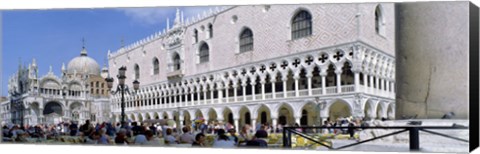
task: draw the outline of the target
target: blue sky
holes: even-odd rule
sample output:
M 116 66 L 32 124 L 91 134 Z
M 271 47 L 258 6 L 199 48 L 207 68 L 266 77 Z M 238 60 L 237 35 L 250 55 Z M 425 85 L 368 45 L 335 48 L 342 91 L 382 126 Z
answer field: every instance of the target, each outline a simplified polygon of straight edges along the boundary
M 177 7 L 162 7 L 160 8 L 121 8 L 99 9 L 66 9 L 44 10 L 20 10 L 2 11 L 2 56 L 3 72 L 2 91 L 1 95 L 6 96 L 8 91 L 7 86 L 9 77 L 17 71 L 21 59 L 22 65 L 31 63 L 32 59 L 35 58 L 39 69 L 39 77 L 47 74 L 51 65 L 55 74 L 60 75 L 62 63 L 68 64 L 70 60 L 79 55 L 82 48 L 82 39 L 85 38 L 85 45 L 89 56 L 95 59 L 102 68 L 105 62 L 106 64 L 107 50 L 115 51 L 121 47 L 121 43 L 122 37 L 126 45 L 127 45 L 162 30 L 166 27 L 166 19 L 170 18 L 170 25 L 173 21 Z M 215 7 L 180 7 L 179 9 L 184 12 L 184 19 Z

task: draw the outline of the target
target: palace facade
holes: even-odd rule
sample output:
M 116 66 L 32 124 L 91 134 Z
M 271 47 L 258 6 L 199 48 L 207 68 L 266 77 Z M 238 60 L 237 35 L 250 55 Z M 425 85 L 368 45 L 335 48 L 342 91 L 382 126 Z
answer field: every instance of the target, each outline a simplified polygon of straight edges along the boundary
M 126 94 L 126 119 L 133 121 L 141 121 L 149 119 L 174 119 L 178 125 L 190 125 L 193 120 L 200 117 L 210 121 L 228 122 L 237 126 L 261 123 L 280 124 L 321 125 L 322 120 L 353 116 L 370 119 L 386 118 L 395 119 L 395 12 L 393 3 L 363 3 L 359 4 L 267 5 L 223 7 L 211 10 L 190 18 L 185 19 L 182 12 L 178 10 L 171 26 L 167 18 L 167 28 L 146 38 L 108 54 L 109 75 L 116 75 L 121 66 L 127 66 L 127 75 L 126 84 L 136 80 L 140 81 L 140 89 L 134 94 Z M 119 122 L 121 115 L 121 94 L 111 95 L 111 120 Z M 119 82 L 115 77 L 114 86 Z

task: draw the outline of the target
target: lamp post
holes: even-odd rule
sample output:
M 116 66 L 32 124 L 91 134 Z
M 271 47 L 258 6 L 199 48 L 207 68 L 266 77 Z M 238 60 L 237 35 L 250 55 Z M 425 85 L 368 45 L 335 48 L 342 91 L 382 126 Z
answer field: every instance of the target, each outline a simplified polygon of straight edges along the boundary
M 134 91 L 130 91 L 128 87 L 125 83 L 126 75 L 125 76 L 126 70 L 127 70 L 125 66 L 123 66 L 119 68 L 119 73 L 117 76 L 119 83 L 115 91 L 111 91 L 112 95 L 113 94 L 121 93 L 121 126 L 124 127 L 125 127 L 125 101 L 124 97 L 125 93 L 130 93 L 135 94 L 139 87 L 140 82 L 136 80 L 133 81 L 133 85 Z M 114 80 L 112 77 L 108 76 L 105 80 L 107 82 L 107 86 L 110 90 L 113 86 L 113 82 Z

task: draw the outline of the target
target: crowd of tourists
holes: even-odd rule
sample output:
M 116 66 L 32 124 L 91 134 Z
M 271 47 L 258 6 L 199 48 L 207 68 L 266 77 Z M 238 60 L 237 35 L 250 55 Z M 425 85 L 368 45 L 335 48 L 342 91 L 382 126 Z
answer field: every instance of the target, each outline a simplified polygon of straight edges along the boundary
M 61 123 L 54 125 L 41 124 L 33 126 L 22 126 L 11 124 L 4 125 L 2 128 L 2 137 L 4 142 L 15 142 L 24 143 L 33 138 L 40 142 L 48 140 L 57 140 L 62 137 L 69 136 L 80 139 L 80 144 L 103 144 L 107 145 L 111 144 L 120 145 L 149 145 L 153 146 L 168 145 L 183 145 L 203 147 L 208 147 L 231 148 L 241 146 L 267 147 L 268 135 L 271 126 L 263 125 L 253 134 L 250 124 L 242 127 L 241 131 L 237 133 L 234 125 L 221 125 L 213 123 L 209 127 L 206 123 L 183 127 L 178 133 L 176 128 L 171 126 L 154 124 L 148 125 L 136 122 L 126 123 L 122 125 L 119 123 L 113 124 L 105 122 L 100 124 L 92 124 L 87 119 L 84 124 L 80 125 L 75 122 L 69 123 Z M 207 143 L 207 136 L 213 136 L 213 143 Z
M 28 139 L 35 139 L 39 142 L 49 140 L 54 140 L 66 136 L 78 138 L 82 144 L 105 144 L 128 145 L 184 145 L 206 147 L 206 146 L 228 148 L 228 147 L 247 146 L 268 147 L 268 133 L 282 133 L 282 128 L 287 126 L 278 124 L 275 128 L 271 125 L 267 123 L 261 124 L 259 122 L 254 130 L 250 125 L 246 124 L 237 133 L 234 125 L 227 123 L 211 122 L 207 124 L 203 122 L 197 123 L 187 126 L 178 129 L 174 126 L 133 122 L 129 123 L 125 122 L 124 124 L 118 123 L 113 124 L 108 122 L 93 124 L 88 119 L 82 125 L 78 124 L 77 122 L 53 124 L 49 125 L 45 124 L 41 124 L 33 126 L 22 126 L 11 124 L 3 125 L 2 130 L 3 142 L 28 142 Z M 365 126 L 369 125 L 365 120 L 346 117 L 333 120 L 328 119 L 322 124 L 328 128 L 318 129 L 306 129 L 298 128 L 297 131 L 303 133 L 342 134 L 349 134 L 351 139 L 354 139 L 354 135 L 359 129 L 348 128 L 336 129 L 327 127 L 340 126 L 344 127 Z M 207 141 L 207 136 L 213 136 L 213 143 Z M 300 126 L 296 124 L 293 126 Z

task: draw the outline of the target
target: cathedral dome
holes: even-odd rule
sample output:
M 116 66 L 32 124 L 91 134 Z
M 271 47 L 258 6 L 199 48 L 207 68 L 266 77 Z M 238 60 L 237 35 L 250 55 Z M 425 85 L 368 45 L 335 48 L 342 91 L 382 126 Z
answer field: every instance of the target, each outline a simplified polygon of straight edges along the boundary
M 83 74 L 85 73 L 89 75 L 100 75 L 100 68 L 97 62 L 92 58 L 87 56 L 87 52 L 85 48 L 82 49 L 80 56 L 76 57 L 69 62 L 67 68 L 67 73 L 72 74 L 76 72 L 78 74 Z

